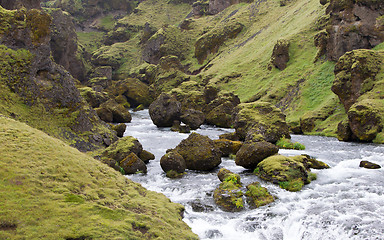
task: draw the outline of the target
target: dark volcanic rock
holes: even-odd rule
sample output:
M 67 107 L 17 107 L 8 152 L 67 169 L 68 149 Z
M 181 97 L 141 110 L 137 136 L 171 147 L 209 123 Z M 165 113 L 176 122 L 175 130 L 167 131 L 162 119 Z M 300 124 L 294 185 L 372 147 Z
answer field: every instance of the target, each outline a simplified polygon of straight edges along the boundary
M 327 55 L 329 59 L 336 61 L 346 52 L 357 49 L 370 49 L 384 41 L 384 24 L 382 16 L 384 15 L 384 2 L 382 1 L 363 0 L 359 1 L 353 0 L 331 0 L 327 10 L 330 15 L 330 26 L 326 28 L 329 35 L 327 47 Z
M 120 167 L 123 169 L 125 174 L 134 174 L 138 172 L 146 173 L 147 172 L 147 168 L 144 162 L 134 153 L 130 153 L 128 156 L 119 163 Z
M 27 8 L 25 9 L 41 8 L 40 4 L 41 0 L 0 0 L 0 4 L 3 8 L 11 10 L 15 9 L 19 9 L 23 7 Z
M 219 149 L 215 145 L 213 141 L 206 136 L 201 135 L 196 133 L 191 133 L 188 138 L 183 140 L 175 149 L 185 160 L 187 169 L 194 170 L 208 171 L 213 169 L 218 166 L 221 162 L 221 153 Z
M 237 153 L 235 162 L 237 166 L 238 165 L 248 169 L 255 169 L 259 162 L 260 162 L 266 158 L 273 155 L 277 154 L 279 149 L 277 146 L 268 142 L 257 142 L 255 143 L 246 143 L 242 145 L 242 146 Z
M 175 171 L 178 173 L 182 173 L 184 172 L 186 168 L 186 164 L 184 158 L 176 151 L 171 151 L 162 156 L 160 163 L 161 167 L 165 173 L 171 170 Z
M 380 169 L 381 167 L 381 166 L 375 163 L 374 163 L 367 161 L 361 161 L 359 165 L 359 167 L 363 167 L 369 169 Z
M 83 81 L 85 77 L 85 67 L 82 61 L 77 58 L 77 52 L 78 48 L 77 41 L 77 35 L 75 31 L 75 27 L 73 23 L 70 15 L 66 13 L 59 9 L 52 9 L 48 8 L 49 13 L 52 17 L 52 31 L 50 45 L 51 45 L 52 53 L 55 62 L 63 66 L 66 70 L 70 72 L 72 76 L 76 78 L 81 81 Z
M 159 127 L 171 127 L 174 121 L 174 120 L 178 120 L 180 119 L 181 109 L 181 103 L 177 101 L 174 97 L 168 94 L 164 93 L 162 93 L 149 107 L 149 113 L 152 120 L 155 125 Z
M 190 109 L 186 109 L 188 110 L 183 111 L 181 117 L 180 116 L 181 121 L 189 126 L 190 126 L 191 129 L 194 130 L 200 127 L 205 121 L 205 117 L 204 113 L 198 110 Z
M 280 70 L 284 70 L 287 66 L 287 62 L 289 61 L 289 45 L 290 45 L 289 41 L 285 40 L 278 40 L 274 47 L 273 52 L 271 58 L 271 62 L 274 66 Z

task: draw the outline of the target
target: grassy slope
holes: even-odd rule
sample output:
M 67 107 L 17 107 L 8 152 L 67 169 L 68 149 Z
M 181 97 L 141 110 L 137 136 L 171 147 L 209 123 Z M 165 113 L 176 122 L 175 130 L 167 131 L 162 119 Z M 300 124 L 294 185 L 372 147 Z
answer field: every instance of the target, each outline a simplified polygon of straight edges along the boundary
M 183 208 L 181 205 L 172 203 L 163 195 L 146 190 L 138 184 L 132 182 L 112 169 L 62 142 L 24 124 L 0 115 L 0 150 L 1 154 L 0 165 L 0 188 L 1 192 L 0 211 L 0 239 L 67 239 L 71 238 L 92 239 L 196 239 L 196 237 L 181 219 L 180 212 Z
M 345 116 L 343 109 L 339 103 L 336 95 L 331 92 L 331 88 L 334 77 L 333 71 L 334 63 L 321 60 L 313 64 L 317 51 L 312 37 L 317 33 L 316 20 L 325 13 L 325 7 L 321 6 L 318 0 L 297 0 L 284 7 L 279 7 L 279 1 L 269 0 L 262 3 L 241 4 L 232 6 L 217 16 L 223 18 L 238 8 L 238 12 L 232 17 L 247 27 L 237 38 L 226 42 L 225 46 L 221 47 L 218 53 L 211 62 L 212 66 L 200 74 L 204 76 L 213 76 L 211 82 L 226 90 L 233 90 L 244 101 L 262 100 L 271 102 L 283 109 L 289 122 L 299 121 L 300 117 L 309 111 L 320 111 L 324 108 L 335 108 L 334 116 L 327 120 L 332 123 L 323 122 L 313 131 L 319 134 L 333 135 L 336 128 L 336 123 Z M 278 39 L 286 39 L 290 41 L 290 60 L 287 68 L 283 71 L 276 69 L 268 70 L 269 63 L 273 48 Z

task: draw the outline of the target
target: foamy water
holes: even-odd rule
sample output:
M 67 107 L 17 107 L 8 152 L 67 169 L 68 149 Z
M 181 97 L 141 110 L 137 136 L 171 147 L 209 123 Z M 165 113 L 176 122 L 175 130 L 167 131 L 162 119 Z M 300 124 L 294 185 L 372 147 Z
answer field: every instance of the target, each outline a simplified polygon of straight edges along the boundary
M 361 160 L 367 160 L 384 166 L 384 146 L 372 144 L 345 143 L 333 138 L 294 135 L 292 140 L 303 143 L 306 147 L 306 151 L 286 150 L 280 150 L 280 154 L 289 155 L 307 154 L 327 163 L 332 168 L 323 170 L 313 170 L 318 176 L 317 180 L 307 185 L 299 192 L 294 193 L 283 190 L 273 184 L 263 181 L 242 167 L 236 166 L 233 160 L 224 157 L 219 168 L 224 167 L 240 175 L 244 186 L 257 180 L 272 193 L 277 199 L 274 203 L 254 210 L 246 210 L 236 213 L 228 213 L 221 210 L 213 203 L 213 191 L 220 183 L 216 175 L 218 170 L 208 173 L 192 171 L 187 171 L 187 175 L 181 179 L 170 179 L 166 177 L 160 166 L 160 159 L 167 149 L 176 147 L 181 140 L 187 138 L 188 134 L 173 133 L 169 128 L 157 128 L 149 118 L 148 110 L 132 113 L 133 121 L 129 123 L 125 135 L 135 136 L 142 144 L 145 149 L 155 154 L 156 159 L 148 164 L 148 173 L 126 176 L 131 179 L 142 184 L 147 189 L 163 193 L 173 201 L 183 204 L 186 209 L 184 220 L 201 239 L 265 239 L 269 240 L 328 239 L 384 239 L 384 169 L 371 170 L 358 167 Z M 208 136 L 212 139 L 218 139 L 219 135 L 233 130 L 204 126 L 195 132 Z

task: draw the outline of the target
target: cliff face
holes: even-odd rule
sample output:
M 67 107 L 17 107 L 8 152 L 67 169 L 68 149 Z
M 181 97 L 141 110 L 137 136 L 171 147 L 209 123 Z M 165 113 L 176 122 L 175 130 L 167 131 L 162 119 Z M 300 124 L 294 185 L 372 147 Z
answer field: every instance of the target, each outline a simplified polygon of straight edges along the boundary
M 384 41 L 384 18 L 382 17 L 384 14 L 384 2 L 380 1 L 362 0 L 363 1 L 351 0 L 331 0 L 326 12 L 330 15 L 330 25 L 327 29 L 329 36 L 327 47 L 327 55 L 329 59 L 336 61 L 346 52 L 357 49 L 370 49 Z
M 51 31 L 50 26 L 53 18 L 47 13 L 39 9 L 22 9 L 10 11 L 0 7 L 1 14 L 0 43 L 3 47 L 1 53 L 7 56 L 11 56 L 10 60 L 3 57 L 2 62 L 10 70 L 14 70 L 17 64 L 23 64 L 24 68 L 19 71 L 14 71 L 8 72 L 3 70 L 1 76 L 1 80 L 8 89 L 1 89 L 4 91 L 10 91 L 15 93 L 22 98 L 24 103 L 29 106 L 42 106 L 45 111 L 40 114 L 46 114 L 56 118 L 73 119 L 64 126 L 57 126 L 56 132 L 49 132 L 53 135 L 68 141 L 74 146 L 83 151 L 91 150 L 109 143 L 115 138 L 115 134 L 109 130 L 105 123 L 101 122 L 93 110 L 84 101 L 75 85 L 75 81 L 71 75 L 61 66 L 51 60 L 51 49 L 50 45 L 51 35 Z M 30 53 L 28 58 L 19 59 L 19 50 Z M 35 122 L 37 126 L 44 129 L 44 126 L 38 126 L 42 123 Z M 20 115 L 15 111 L 14 116 Z

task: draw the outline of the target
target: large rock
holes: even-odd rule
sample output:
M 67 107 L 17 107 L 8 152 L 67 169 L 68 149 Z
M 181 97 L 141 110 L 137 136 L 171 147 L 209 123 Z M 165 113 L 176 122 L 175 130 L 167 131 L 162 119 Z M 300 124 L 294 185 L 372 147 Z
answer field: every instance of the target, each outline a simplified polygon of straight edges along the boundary
M 111 145 L 102 152 L 102 157 L 107 158 L 113 159 L 118 162 L 119 162 L 128 157 L 130 153 L 135 153 L 133 154 L 139 155 L 143 150 L 141 143 L 135 138 L 131 136 L 127 136 L 121 138 L 117 141 Z
M 290 44 L 289 41 L 285 40 L 278 40 L 274 47 L 273 52 L 271 58 L 271 63 L 272 63 L 274 67 L 278 68 L 279 70 L 283 70 L 287 67 L 287 63 L 289 60 L 289 48 Z
M 162 93 L 149 107 L 149 113 L 152 120 L 155 125 L 159 127 L 171 127 L 174 121 L 174 120 L 178 120 L 180 119 L 181 109 L 181 103 L 177 101 L 174 97 L 168 94 L 164 93 Z
M 367 99 L 358 102 L 351 107 L 348 112 L 349 125 L 351 130 L 356 137 L 361 141 L 371 141 L 375 139 L 378 133 L 379 133 L 383 130 L 384 120 L 384 99 Z
M 186 124 L 193 130 L 199 128 L 205 121 L 205 114 L 202 112 L 198 110 L 190 109 L 186 109 L 188 110 L 183 111 L 181 116 L 180 118 L 182 122 Z
M 120 160 L 119 166 L 123 169 L 125 174 L 134 174 L 139 172 L 144 173 L 148 172 L 147 171 L 147 168 L 145 164 L 136 154 L 132 152 L 126 158 L 121 161 Z
M 241 140 L 256 141 L 267 141 L 273 143 L 277 142 L 281 137 L 290 138 L 288 125 L 285 120 L 285 116 L 280 110 L 270 103 L 264 102 L 255 102 L 251 103 L 240 104 L 236 108 L 236 112 L 234 120 L 234 126 L 236 130 L 236 134 L 239 136 Z
M 184 158 L 176 151 L 170 151 L 163 156 L 161 157 L 160 162 L 161 167 L 165 173 L 172 170 L 177 172 L 178 173 L 182 173 L 184 172 L 186 168 L 186 164 Z
M 83 63 L 77 56 L 78 49 L 77 40 L 77 36 L 73 22 L 71 16 L 67 13 L 59 9 L 54 9 L 48 8 L 47 10 L 52 17 L 52 30 L 51 39 L 50 43 L 52 51 L 52 55 L 56 63 L 62 65 L 66 70 L 70 72 L 72 76 L 81 81 L 85 80 L 85 67 Z
M 99 108 L 95 109 L 97 113 L 101 119 L 107 122 L 124 123 L 129 123 L 132 119 L 132 118 L 128 110 L 123 106 L 119 104 L 118 104 L 115 100 L 111 99 L 106 102 L 102 103 Z
M 258 164 L 266 158 L 273 155 L 277 154 L 279 149 L 277 146 L 268 142 L 262 141 L 264 142 L 248 143 L 244 143 L 237 153 L 235 162 L 237 166 L 238 165 L 248 169 L 255 169 Z
M 240 176 L 237 174 L 235 174 L 226 169 L 220 169 L 218 176 L 222 183 L 215 189 L 214 194 L 214 199 L 216 204 L 224 211 L 235 212 L 243 210 L 244 206 L 243 198 L 243 194 L 241 190 L 242 185 L 240 181 Z
M 280 155 L 275 155 L 267 158 L 260 162 L 255 170 L 256 174 L 263 179 L 279 185 L 280 187 L 289 191 L 297 191 L 301 190 L 304 185 L 308 183 L 315 178 L 315 175 L 309 172 L 309 168 L 306 167 L 306 164 L 308 157 L 303 155 L 292 157 L 288 157 Z
M 330 15 L 330 25 L 327 29 L 328 34 L 327 55 L 329 59 L 336 61 L 345 53 L 352 50 L 365 48 L 366 49 L 370 49 L 384 41 L 384 24 L 383 20 L 384 10 L 384 2 L 382 1 L 363 0 L 359 1 L 353 0 L 331 0 L 326 12 Z
M 359 97 L 373 88 L 376 80 L 376 76 L 380 70 L 383 62 L 381 57 L 377 52 L 370 50 L 356 50 L 347 53 L 340 58 L 336 64 L 334 69 L 335 79 L 332 86 L 332 90 L 339 98 L 343 104 L 346 111 L 356 102 Z
M 80 93 L 82 97 L 86 100 L 91 107 L 96 108 L 100 106 L 103 103 L 109 100 L 109 97 L 107 93 L 105 92 L 98 92 L 89 87 L 81 87 L 83 88 L 79 88 Z
M 142 104 L 143 105 L 147 107 L 150 105 L 153 100 L 151 95 L 149 89 L 148 85 L 138 80 L 139 79 L 127 78 L 129 79 L 122 80 L 114 83 L 108 90 L 110 92 L 115 96 L 124 96 L 127 100 L 131 107 L 136 107 Z
M 261 186 L 259 182 L 255 182 L 248 185 L 247 186 L 247 191 L 246 193 L 247 201 L 251 207 L 256 208 L 266 205 L 272 202 L 274 202 L 274 197 L 270 194 L 266 188 Z
M 221 153 L 214 143 L 209 137 L 201 135 L 196 133 L 192 133 L 188 138 L 183 140 L 175 149 L 185 160 L 187 169 L 194 170 L 208 171 L 213 169 L 218 166 L 221 162 Z

